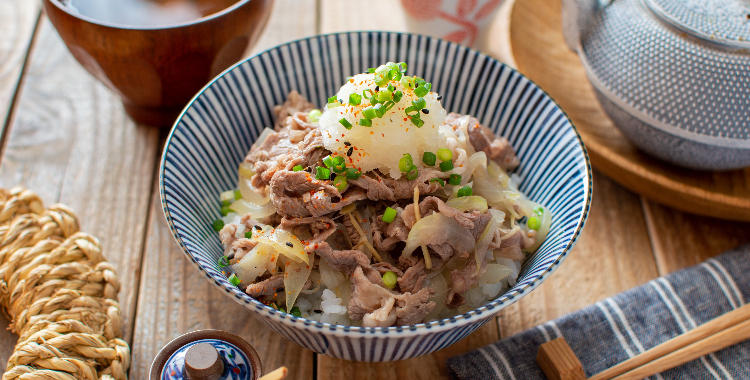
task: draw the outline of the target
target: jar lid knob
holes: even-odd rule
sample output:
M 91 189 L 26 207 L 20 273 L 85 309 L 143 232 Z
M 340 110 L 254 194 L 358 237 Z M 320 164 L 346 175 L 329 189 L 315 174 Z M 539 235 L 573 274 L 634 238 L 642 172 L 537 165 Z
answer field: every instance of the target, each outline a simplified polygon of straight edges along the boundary
M 185 354 L 185 374 L 187 379 L 194 380 L 216 380 L 220 378 L 224 370 L 224 366 L 221 358 L 217 350 L 212 344 L 203 342 L 196 344 L 190 347 Z

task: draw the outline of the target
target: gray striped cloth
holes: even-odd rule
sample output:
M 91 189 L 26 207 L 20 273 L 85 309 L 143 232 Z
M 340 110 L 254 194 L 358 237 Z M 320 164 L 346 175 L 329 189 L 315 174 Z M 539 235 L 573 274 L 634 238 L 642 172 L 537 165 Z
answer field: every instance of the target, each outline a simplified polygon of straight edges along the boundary
M 466 354 L 448 359 L 448 367 L 457 379 L 545 379 L 534 361 L 539 347 L 544 342 L 563 336 L 584 366 L 587 376 L 597 373 L 744 304 L 750 300 L 750 245 L 725 253 L 696 266 L 662 277 L 571 314 Z M 682 366 L 651 377 L 655 379 L 750 379 L 750 340 L 694 360 Z

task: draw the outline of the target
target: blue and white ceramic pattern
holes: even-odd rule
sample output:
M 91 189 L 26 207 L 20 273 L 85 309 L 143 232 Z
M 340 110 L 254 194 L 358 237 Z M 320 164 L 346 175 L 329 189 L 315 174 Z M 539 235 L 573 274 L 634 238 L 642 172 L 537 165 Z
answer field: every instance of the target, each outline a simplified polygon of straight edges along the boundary
M 746 0 L 564 0 L 564 30 L 567 44 L 579 53 L 589 79 L 604 109 L 627 137 L 640 148 L 656 156 L 680 165 L 701 169 L 728 169 L 750 166 L 750 3 Z
M 189 343 L 181 347 L 172 354 L 167 360 L 161 372 L 161 380 L 182 380 L 186 379 L 183 370 L 185 367 L 185 355 L 188 349 L 194 345 L 200 343 L 209 343 L 217 350 L 224 365 L 224 370 L 221 376 L 218 380 L 248 380 L 253 379 L 253 368 L 250 360 L 240 348 L 226 341 L 217 339 L 201 339 Z
M 453 43 L 426 36 L 386 32 L 351 32 L 312 37 L 284 44 L 261 53 L 229 69 L 210 83 L 192 100 L 174 126 L 166 142 L 160 170 L 160 193 L 165 216 L 175 238 L 187 255 L 210 280 L 265 321 L 273 330 L 311 350 L 349 360 L 368 361 L 392 361 L 424 355 L 448 346 L 473 332 L 498 312 L 538 286 L 565 258 L 581 232 L 590 207 L 592 179 L 590 165 L 583 143 L 568 118 L 546 94 L 527 78 L 493 58 Z M 388 61 L 406 61 L 411 73 L 426 78 L 442 96 L 446 110 L 474 115 L 497 133 L 508 138 L 520 157 L 521 165 L 515 172 L 520 178 L 520 188 L 532 199 L 548 207 L 554 215 L 548 239 L 523 265 L 517 284 L 503 295 L 479 308 L 450 318 L 416 325 L 381 328 L 333 325 L 292 316 L 261 304 L 227 281 L 216 264 L 223 251 L 218 235 L 211 228 L 212 221 L 219 217 L 218 193 L 235 186 L 237 166 L 264 127 L 273 125 L 272 107 L 283 102 L 289 90 L 297 90 L 317 104 L 323 104 L 349 76 Z

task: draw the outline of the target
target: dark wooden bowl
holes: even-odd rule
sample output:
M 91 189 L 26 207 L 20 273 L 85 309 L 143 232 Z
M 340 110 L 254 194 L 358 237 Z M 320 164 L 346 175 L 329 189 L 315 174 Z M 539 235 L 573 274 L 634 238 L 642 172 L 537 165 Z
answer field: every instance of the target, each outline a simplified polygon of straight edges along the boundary
M 56 0 L 43 0 L 45 12 L 72 54 L 88 72 L 121 96 L 126 111 L 136 122 L 157 126 L 170 126 L 187 102 L 213 77 L 240 59 L 247 48 L 256 41 L 268 21 L 273 0 L 241 0 L 220 12 L 192 21 L 171 26 L 148 28 L 125 26 L 104 23 L 78 14 Z

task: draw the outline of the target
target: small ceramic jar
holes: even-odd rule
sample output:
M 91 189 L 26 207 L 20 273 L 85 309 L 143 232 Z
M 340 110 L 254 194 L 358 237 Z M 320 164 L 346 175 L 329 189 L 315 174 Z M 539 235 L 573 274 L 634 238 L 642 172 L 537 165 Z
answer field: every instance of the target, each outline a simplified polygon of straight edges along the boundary
M 149 380 L 156 380 L 257 380 L 262 370 L 259 358 L 255 350 L 244 340 L 237 336 L 221 330 L 200 330 L 181 335 L 170 342 L 158 353 L 151 366 Z

